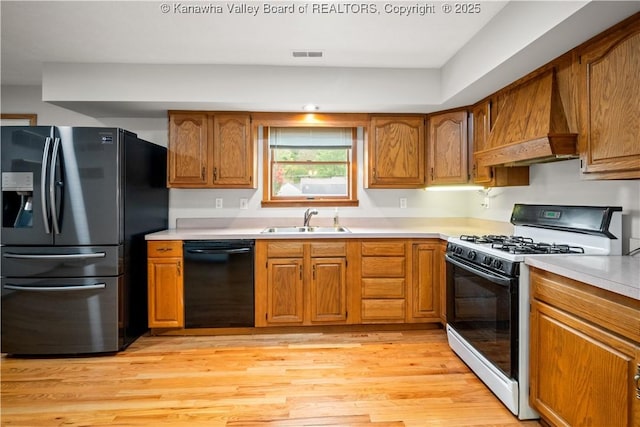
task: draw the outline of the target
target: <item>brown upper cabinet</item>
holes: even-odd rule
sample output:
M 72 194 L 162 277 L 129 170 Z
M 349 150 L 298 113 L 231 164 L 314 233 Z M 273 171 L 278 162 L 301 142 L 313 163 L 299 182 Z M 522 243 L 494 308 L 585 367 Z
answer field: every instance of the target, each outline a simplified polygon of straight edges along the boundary
M 168 183 L 168 187 L 205 187 L 209 184 L 208 171 L 209 148 L 208 143 L 208 122 L 207 115 L 203 113 L 177 113 L 169 112 L 169 118 Z
M 426 185 L 425 176 L 425 116 L 419 116 L 371 116 L 367 157 L 368 163 L 366 186 L 370 188 L 421 188 Z
M 581 126 L 579 139 L 583 177 L 587 179 L 621 179 L 640 178 L 640 18 L 636 19 L 607 34 L 598 41 L 577 49 L 580 81 L 581 113 Z
M 251 137 L 250 115 L 243 113 L 213 113 L 181 111 L 169 111 L 169 146 L 168 165 L 169 173 L 168 186 L 175 188 L 256 188 L 256 150 Z
M 427 185 L 454 184 L 465 184 L 469 182 L 468 163 L 468 131 L 467 118 L 468 114 L 466 110 L 460 110 L 439 114 L 431 115 L 428 119 L 428 156 L 427 160 L 428 166 Z

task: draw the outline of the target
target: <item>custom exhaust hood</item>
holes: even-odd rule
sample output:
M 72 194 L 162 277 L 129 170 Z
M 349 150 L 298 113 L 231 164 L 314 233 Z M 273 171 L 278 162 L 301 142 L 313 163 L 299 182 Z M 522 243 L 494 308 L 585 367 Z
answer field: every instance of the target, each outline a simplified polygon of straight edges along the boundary
M 563 106 L 558 92 L 554 71 L 550 70 L 518 87 L 508 93 L 496 119 L 495 125 L 489 136 L 488 149 L 474 153 L 477 162 L 481 166 L 520 166 L 574 158 L 578 157 L 576 133 L 570 133 Z

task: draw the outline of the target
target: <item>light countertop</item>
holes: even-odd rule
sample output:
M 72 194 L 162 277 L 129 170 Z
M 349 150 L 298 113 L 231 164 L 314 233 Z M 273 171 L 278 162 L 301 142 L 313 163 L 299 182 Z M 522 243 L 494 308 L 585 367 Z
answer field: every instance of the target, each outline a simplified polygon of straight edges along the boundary
M 512 234 L 514 228 L 510 223 L 464 218 L 343 218 L 339 224 L 348 228 L 351 232 L 293 233 L 261 233 L 266 227 L 301 225 L 300 219 L 282 218 L 249 218 L 243 219 L 203 218 L 178 220 L 177 228 L 169 229 L 146 235 L 146 240 L 200 240 L 223 239 L 299 239 L 312 238 L 316 239 L 337 238 L 435 238 L 446 239 L 450 236 L 458 236 L 462 234 Z M 330 226 L 331 224 L 320 218 L 313 218 L 312 226 Z
M 526 264 L 535 267 L 575 280 L 606 290 L 632 298 L 640 301 L 640 257 L 622 256 L 614 256 L 573 255 L 569 256 L 537 257 L 524 258 Z

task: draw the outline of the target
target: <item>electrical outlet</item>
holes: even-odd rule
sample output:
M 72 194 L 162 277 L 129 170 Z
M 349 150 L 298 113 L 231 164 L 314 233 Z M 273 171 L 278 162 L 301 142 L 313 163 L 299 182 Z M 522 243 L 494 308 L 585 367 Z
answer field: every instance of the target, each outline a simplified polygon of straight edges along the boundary
M 248 199 L 244 198 L 241 198 L 240 201 L 240 209 L 245 210 L 249 209 L 248 208 Z
M 216 198 L 215 201 L 215 208 L 218 209 L 222 209 L 223 207 L 223 199 L 221 198 Z
M 399 200 L 400 208 L 402 209 L 406 209 L 407 207 L 407 198 L 400 198 Z

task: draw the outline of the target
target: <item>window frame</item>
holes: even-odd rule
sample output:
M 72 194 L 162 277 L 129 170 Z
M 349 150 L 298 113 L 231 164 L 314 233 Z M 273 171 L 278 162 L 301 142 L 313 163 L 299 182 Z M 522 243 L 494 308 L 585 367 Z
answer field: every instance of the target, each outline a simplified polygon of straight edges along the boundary
M 263 142 L 262 162 L 263 172 L 263 188 L 262 207 L 322 207 L 359 206 L 357 187 L 358 176 L 357 153 L 358 149 L 357 128 L 362 126 L 364 139 L 366 139 L 368 116 L 363 114 L 338 114 L 324 115 L 312 113 L 308 114 L 275 114 L 258 114 L 253 117 L 254 135 L 259 138 L 258 127 L 263 126 L 262 136 Z M 348 161 L 347 187 L 348 193 L 346 197 L 340 196 L 332 196 L 316 197 L 312 199 L 301 197 L 283 197 L 273 198 L 272 193 L 272 153 L 269 144 L 268 127 L 331 127 L 352 128 L 352 141 L 351 154 Z

